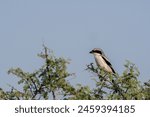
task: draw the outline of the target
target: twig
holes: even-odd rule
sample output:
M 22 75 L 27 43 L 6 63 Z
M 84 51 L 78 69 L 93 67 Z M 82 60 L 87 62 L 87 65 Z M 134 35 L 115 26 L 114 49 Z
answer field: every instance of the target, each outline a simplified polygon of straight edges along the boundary
M 49 70 L 48 57 L 47 49 L 44 45 L 45 55 L 46 63 L 46 67 L 47 73 L 49 73 Z M 52 90 L 52 94 L 54 101 L 56 98 L 56 96 L 54 90 Z M 51 78 L 50 74 L 48 74 L 48 78 L 51 80 Z

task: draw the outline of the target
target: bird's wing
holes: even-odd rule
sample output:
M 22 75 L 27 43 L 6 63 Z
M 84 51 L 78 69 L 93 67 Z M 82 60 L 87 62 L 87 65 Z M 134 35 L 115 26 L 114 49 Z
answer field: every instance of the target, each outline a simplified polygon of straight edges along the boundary
M 110 67 L 111 68 L 113 73 L 116 73 L 112 66 L 112 65 L 106 56 L 102 55 L 102 57 L 105 61 Z

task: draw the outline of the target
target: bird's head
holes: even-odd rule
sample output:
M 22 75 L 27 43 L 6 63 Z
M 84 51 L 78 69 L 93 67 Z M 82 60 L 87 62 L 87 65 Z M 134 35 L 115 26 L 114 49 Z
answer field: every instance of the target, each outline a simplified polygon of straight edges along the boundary
M 99 48 L 94 48 L 94 49 L 89 52 L 89 53 L 94 54 L 100 54 L 100 55 L 104 54 L 103 50 Z

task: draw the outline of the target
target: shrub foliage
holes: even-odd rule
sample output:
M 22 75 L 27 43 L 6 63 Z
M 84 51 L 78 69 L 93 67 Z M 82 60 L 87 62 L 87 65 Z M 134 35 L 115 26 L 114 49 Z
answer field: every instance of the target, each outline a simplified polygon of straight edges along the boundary
M 0 90 L 0 99 L 7 100 L 38 100 L 43 99 L 48 100 L 54 100 L 58 99 L 65 100 L 105 100 L 103 99 L 112 100 L 141 100 L 141 99 L 145 100 L 149 100 L 150 98 L 150 81 L 146 82 L 143 84 L 138 80 L 139 74 L 140 74 L 136 66 L 132 63 L 128 61 L 127 61 L 125 65 L 124 64 L 125 69 L 122 74 L 122 75 L 108 73 L 101 68 L 99 68 L 92 63 L 88 65 L 87 66 L 86 70 L 95 76 L 95 87 L 96 88 L 92 89 L 88 86 L 82 86 L 82 84 L 77 84 L 76 86 L 72 86 L 68 79 L 70 77 L 74 75 L 73 73 L 69 73 L 67 70 L 67 65 L 69 64 L 69 60 L 59 57 L 55 57 L 53 53 L 46 47 L 44 46 L 43 52 L 37 55 L 44 60 L 44 65 L 40 68 L 32 73 L 26 72 L 20 68 L 11 68 L 8 72 L 8 74 L 12 74 L 18 77 L 18 85 L 22 86 L 22 89 L 18 89 L 12 86 L 10 90 L 8 91 L 4 91 L 1 87 Z

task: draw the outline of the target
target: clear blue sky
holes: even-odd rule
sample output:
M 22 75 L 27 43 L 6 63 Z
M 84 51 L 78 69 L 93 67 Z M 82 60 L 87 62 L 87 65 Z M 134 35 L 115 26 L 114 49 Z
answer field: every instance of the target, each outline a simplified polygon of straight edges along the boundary
M 70 80 L 73 84 L 80 83 L 86 85 L 91 85 L 91 77 L 93 75 L 85 71 L 86 65 L 92 62 L 95 62 L 93 56 L 89 54 L 89 51 L 95 47 L 102 48 L 108 57 L 111 61 L 115 69 L 120 75 L 124 69 L 123 65 L 125 62 L 125 60 L 129 60 L 137 65 L 141 73 L 140 78 L 139 78 L 142 82 L 150 79 L 150 73 L 149 69 L 150 65 L 150 18 L 150 0 L 78 0 L 10 0 L 0 0 L 0 56 L 0 87 L 7 89 L 9 84 L 16 85 L 15 78 L 7 74 L 8 69 L 12 67 L 20 67 L 26 71 L 31 72 L 38 68 L 42 65 L 42 60 L 36 56 L 38 52 L 39 54 L 42 50 L 42 46 L 43 42 L 51 49 L 53 50 L 56 56 L 60 57 L 71 58 L 71 63 L 69 66 L 69 71 L 75 73 L 76 73 L 76 77 Z

